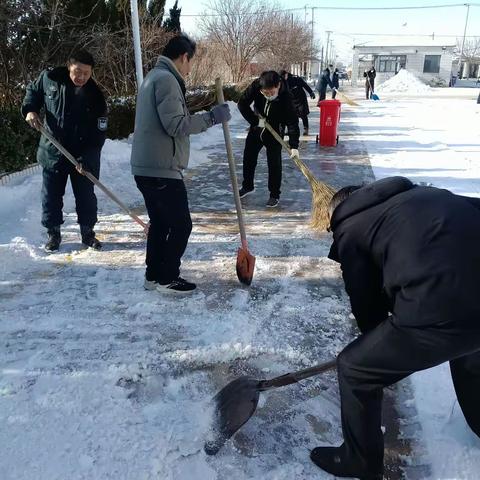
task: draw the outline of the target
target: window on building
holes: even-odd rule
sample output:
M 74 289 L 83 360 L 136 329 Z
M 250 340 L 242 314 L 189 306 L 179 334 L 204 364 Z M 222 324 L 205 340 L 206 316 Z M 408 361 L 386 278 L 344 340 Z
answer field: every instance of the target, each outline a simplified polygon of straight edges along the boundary
M 441 55 L 425 55 L 424 66 L 423 72 L 426 73 L 439 73 L 440 69 L 440 65 Z
M 378 56 L 378 72 L 395 73 L 396 75 L 401 68 L 405 68 L 406 64 L 406 55 L 401 55 L 397 56 Z

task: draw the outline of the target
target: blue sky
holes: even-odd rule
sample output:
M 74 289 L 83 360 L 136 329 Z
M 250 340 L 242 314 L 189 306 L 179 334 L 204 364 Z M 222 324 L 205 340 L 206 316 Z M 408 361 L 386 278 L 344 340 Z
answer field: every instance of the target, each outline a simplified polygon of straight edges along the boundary
M 335 48 L 340 60 L 348 63 L 351 58 L 351 47 L 354 42 L 359 43 L 369 40 L 366 36 L 357 34 L 373 33 L 406 34 L 418 34 L 429 35 L 434 32 L 436 37 L 441 34 L 463 36 L 466 14 L 466 7 L 462 5 L 456 7 L 427 9 L 423 10 L 365 11 L 354 11 L 314 10 L 314 28 L 316 40 L 325 42 L 325 31 L 330 29 L 334 32 L 332 36 Z M 277 2 L 280 9 L 301 8 L 297 14 L 301 19 L 305 19 L 305 5 L 307 22 L 311 22 L 311 7 L 320 6 L 351 7 L 383 7 L 444 5 L 462 3 L 454 0 L 449 1 L 435 0 L 424 1 L 418 0 L 406 0 L 402 1 L 392 0 L 333 0 L 328 2 L 316 0 L 282 0 Z M 198 18 L 183 16 L 190 14 L 200 14 L 208 11 L 208 1 L 198 0 L 179 0 L 179 5 L 182 9 L 182 28 L 187 32 L 194 35 L 198 33 Z M 475 35 L 480 36 L 480 6 L 471 6 L 468 24 L 467 35 Z M 174 0 L 166 0 L 166 11 L 174 4 Z M 444 39 L 455 43 L 455 38 Z

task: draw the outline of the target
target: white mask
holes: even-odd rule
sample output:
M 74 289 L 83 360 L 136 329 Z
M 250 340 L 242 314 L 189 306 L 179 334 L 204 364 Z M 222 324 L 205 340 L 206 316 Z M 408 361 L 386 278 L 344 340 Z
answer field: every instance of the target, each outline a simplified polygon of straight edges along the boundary
M 278 94 L 272 95 L 273 96 L 268 96 L 262 93 L 262 94 L 268 102 L 269 101 L 274 101 L 278 96 Z

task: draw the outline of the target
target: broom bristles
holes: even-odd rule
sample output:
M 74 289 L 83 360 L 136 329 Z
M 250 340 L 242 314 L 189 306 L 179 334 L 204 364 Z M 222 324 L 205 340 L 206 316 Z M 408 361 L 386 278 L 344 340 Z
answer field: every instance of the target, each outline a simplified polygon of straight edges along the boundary
M 327 184 L 316 179 L 316 178 L 306 164 L 297 157 L 293 157 L 292 159 L 299 169 L 307 179 L 312 190 L 311 224 L 312 228 L 316 230 L 326 230 L 329 225 L 328 210 L 329 212 L 329 203 L 336 190 Z M 291 153 L 288 145 L 278 133 L 265 121 L 265 126 L 275 139 L 290 153 Z
M 312 192 L 311 223 L 312 229 L 325 231 L 329 224 L 328 214 L 330 201 L 336 191 L 334 188 L 327 184 L 318 180 L 307 166 L 298 158 L 294 157 L 294 162 L 307 179 L 310 185 Z

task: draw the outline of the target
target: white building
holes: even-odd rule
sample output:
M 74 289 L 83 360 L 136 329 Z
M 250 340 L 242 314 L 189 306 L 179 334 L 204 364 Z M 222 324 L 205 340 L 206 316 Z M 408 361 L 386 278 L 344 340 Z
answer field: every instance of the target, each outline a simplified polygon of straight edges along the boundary
M 399 39 L 395 38 L 383 41 L 375 40 L 354 45 L 354 51 L 352 69 L 352 86 L 363 85 L 364 81 L 363 72 L 374 65 L 377 72 L 376 85 L 380 84 L 397 74 L 400 68 L 404 68 L 426 83 L 439 79 L 444 80 L 445 86 L 449 84 L 452 72 L 452 65 L 454 50 L 456 45 L 450 41 L 428 39 L 412 40 Z

